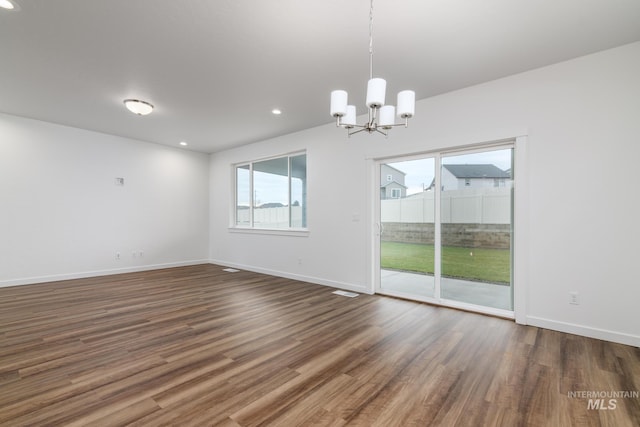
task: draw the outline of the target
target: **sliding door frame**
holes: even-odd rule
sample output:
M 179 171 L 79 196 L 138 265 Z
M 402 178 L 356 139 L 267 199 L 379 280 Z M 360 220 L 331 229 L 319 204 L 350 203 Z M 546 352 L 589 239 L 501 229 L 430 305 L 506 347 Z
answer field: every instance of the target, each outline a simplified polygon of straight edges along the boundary
M 380 164 L 434 157 L 435 163 L 435 179 L 436 192 L 434 212 L 435 228 L 434 250 L 435 254 L 434 267 L 435 286 L 434 293 L 435 297 L 419 296 L 411 296 L 411 299 L 427 303 L 513 319 L 518 323 L 526 324 L 527 305 L 526 300 L 528 281 L 528 248 L 526 244 L 529 237 L 527 232 L 528 216 L 528 187 L 526 163 L 527 136 L 521 136 L 504 140 L 404 155 L 396 155 L 370 159 L 369 180 L 373 187 L 370 191 L 372 235 L 369 239 L 371 250 L 370 272 L 372 293 L 407 298 L 405 295 L 381 288 L 380 249 L 381 220 L 380 215 Z M 444 156 L 502 149 L 512 148 L 513 181 L 512 194 L 512 244 L 511 248 L 512 258 L 511 266 L 512 272 L 511 291 L 513 295 L 513 311 L 499 309 L 440 298 L 441 256 L 441 163 Z

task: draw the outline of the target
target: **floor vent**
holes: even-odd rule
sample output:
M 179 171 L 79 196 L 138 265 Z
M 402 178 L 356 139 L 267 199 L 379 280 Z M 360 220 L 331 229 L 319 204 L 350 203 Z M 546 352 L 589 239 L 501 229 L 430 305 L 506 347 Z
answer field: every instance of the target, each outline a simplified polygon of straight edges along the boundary
M 232 268 L 224 268 L 223 271 L 229 272 L 233 273 L 241 271 L 240 270 Z
M 351 298 L 356 297 L 360 295 L 356 293 L 339 290 L 337 290 L 331 293 Z

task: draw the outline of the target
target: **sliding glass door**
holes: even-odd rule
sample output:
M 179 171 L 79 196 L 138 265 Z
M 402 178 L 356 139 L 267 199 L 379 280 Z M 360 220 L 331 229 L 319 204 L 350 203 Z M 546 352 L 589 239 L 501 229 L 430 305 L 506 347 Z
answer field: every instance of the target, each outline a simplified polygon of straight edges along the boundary
M 465 154 L 444 155 L 441 160 L 440 222 L 441 226 L 441 298 L 505 310 L 513 310 L 511 255 L 512 219 L 512 148 L 484 151 Z
M 435 303 L 502 314 L 513 311 L 512 265 L 513 211 L 513 149 L 512 144 L 470 151 L 450 153 L 442 152 L 419 157 L 393 159 L 378 162 L 377 169 L 380 178 L 377 244 L 379 249 L 379 278 L 376 292 Z
M 380 164 L 380 220 L 379 224 L 380 248 L 380 288 L 386 291 L 429 297 L 434 297 L 435 287 L 434 275 L 435 261 L 435 203 L 433 187 L 435 172 L 435 158 L 421 158 Z

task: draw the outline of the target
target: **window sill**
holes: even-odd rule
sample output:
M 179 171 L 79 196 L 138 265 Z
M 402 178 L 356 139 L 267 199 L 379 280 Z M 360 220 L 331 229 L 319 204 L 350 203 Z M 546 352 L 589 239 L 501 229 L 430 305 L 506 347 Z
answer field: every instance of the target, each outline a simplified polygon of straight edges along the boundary
M 228 231 L 232 233 L 256 234 L 269 235 L 290 236 L 299 237 L 306 237 L 310 234 L 308 229 L 280 229 L 258 228 L 229 227 Z

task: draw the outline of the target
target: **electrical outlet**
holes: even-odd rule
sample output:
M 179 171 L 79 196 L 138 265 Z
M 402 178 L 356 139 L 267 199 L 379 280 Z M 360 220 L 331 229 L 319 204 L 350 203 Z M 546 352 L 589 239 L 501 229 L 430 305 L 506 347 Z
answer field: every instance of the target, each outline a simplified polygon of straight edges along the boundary
M 569 292 L 569 304 L 575 305 L 579 305 L 579 293 L 575 291 L 571 292 Z
M 115 257 L 116 260 L 120 260 L 120 253 L 118 252 L 116 252 Z

